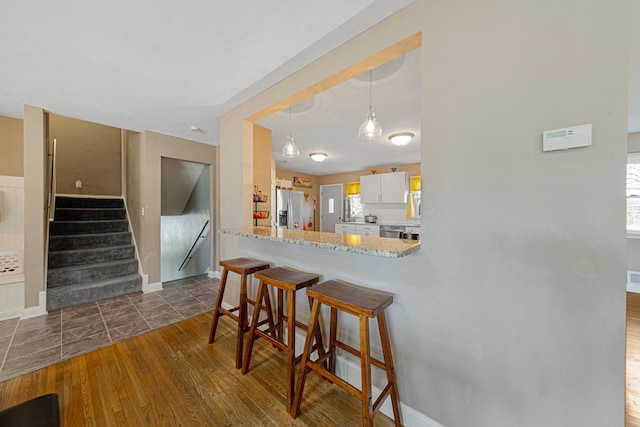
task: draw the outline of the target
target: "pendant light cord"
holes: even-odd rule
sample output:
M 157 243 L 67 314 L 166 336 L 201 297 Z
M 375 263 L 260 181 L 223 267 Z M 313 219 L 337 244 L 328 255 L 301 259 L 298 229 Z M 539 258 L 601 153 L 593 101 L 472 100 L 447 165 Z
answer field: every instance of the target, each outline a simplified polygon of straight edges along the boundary
M 370 101 L 369 106 L 371 110 L 372 107 L 372 70 L 370 70 Z

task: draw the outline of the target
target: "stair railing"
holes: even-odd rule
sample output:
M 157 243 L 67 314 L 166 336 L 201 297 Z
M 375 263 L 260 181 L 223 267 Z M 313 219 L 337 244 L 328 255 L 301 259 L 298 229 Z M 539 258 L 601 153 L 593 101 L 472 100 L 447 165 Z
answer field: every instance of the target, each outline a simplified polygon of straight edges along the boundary
M 48 212 L 48 219 L 50 223 L 54 220 L 55 210 L 56 179 L 56 158 L 57 142 L 54 138 L 52 152 L 48 154 L 49 158 L 49 169 L 50 173 L 49 178 L 49 183 L 48 206 L 47 205 Z
M 209 220 L 207 220 L 193 243 L 191 247 L 184 258 L 178 270 L 179 272 L 188 265 L 192 258 L 192 254 L 199 245 L 201 243 L 202 239 L 206 238 L 205 230 L 207 229 L 209 224 Z

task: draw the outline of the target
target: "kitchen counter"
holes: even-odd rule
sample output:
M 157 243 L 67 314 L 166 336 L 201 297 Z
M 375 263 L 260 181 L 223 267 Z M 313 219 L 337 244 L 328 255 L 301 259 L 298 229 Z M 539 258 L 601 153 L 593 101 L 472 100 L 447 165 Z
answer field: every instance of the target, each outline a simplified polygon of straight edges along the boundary
M 266 227 L 250 227 L 246 228 L 221 229 L 220 233 L 244 237 L 275 241 L 292 244 L 370 255 L 391 258 L 403 257 L 419 250 L 421 242 L 414 240 L 406 240 L 391 238 L 383 238 L 375 236 L 362 236 L 310 231 L 281 229 Z

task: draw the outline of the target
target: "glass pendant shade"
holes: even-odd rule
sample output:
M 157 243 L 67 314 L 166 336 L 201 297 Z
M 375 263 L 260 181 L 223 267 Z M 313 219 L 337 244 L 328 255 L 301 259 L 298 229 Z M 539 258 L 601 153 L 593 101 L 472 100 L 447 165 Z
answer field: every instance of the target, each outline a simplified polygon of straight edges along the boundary
M 299 153 L 299 148 L 297 147 L 291 134 L 292 133 L 289 133 L 287 138 L 287 142 L 283 148 L 282 153 L 282 157 L 289 158 L 294 158 L 299 157 L 300 151 Z
M 374 114 L 371 105 L 365 120 L 362 124 L 359 129 L 359 138 L 366 140 L 372 140 L 381 136 L 382 134 L 382 128 L 379 122 L 376 120 L 375 113 Z

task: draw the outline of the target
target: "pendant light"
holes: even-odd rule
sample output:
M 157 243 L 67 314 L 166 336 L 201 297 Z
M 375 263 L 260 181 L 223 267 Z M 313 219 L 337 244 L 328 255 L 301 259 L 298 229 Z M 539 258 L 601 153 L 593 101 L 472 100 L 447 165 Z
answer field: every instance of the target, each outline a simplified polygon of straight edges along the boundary
M 294 158 L 299 157 L 299 149 L 296 145 L 290 131 L 289 132 L 287 138 L 287 142 L 283 148 L 282 153 L 282 157 L 289 158 Z M 289 107 L 289 126 L 291 121 L 291 107 Z
M 380 124 L 376 119 L 375 114 L 372 107 L 372 70 L 370 70 L 370 100 L 368 113 L 366 118 L 362 125 L 360 126 L 358 135 L 360 139 L 368 140 L 372 140 L 382 135 L 382 128 Z

